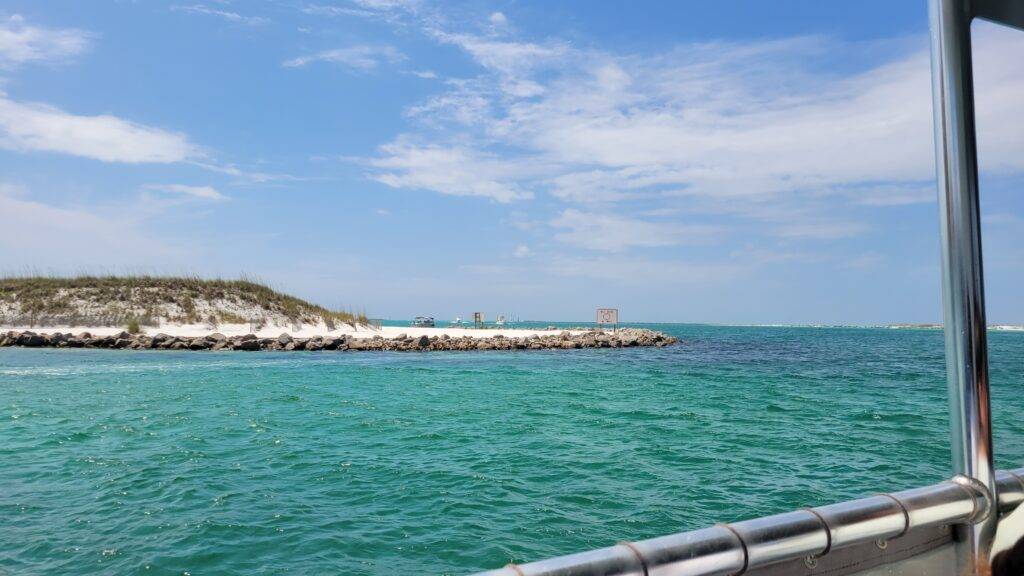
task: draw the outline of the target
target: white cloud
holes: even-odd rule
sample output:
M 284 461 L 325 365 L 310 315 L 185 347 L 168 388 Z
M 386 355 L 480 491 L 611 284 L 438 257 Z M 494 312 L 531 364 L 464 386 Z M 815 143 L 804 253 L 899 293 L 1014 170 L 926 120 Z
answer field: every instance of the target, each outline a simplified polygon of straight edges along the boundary
M 228 199 L 227 197 L 211 186 L 197 186 L 177 184 L 149 184 L 142 187 L 146 190 L 182 195 L 198 199 L 214 201 L 223 201 Z
M 453 34 L 434 30 L 434 35 L 439 41 L 457 46 L 469 54 L 477 63 L 495 74 L 499 81 L 498 91 L 513 98 L 531 98 L 539 96 L 545 92 L 545 86 L 531 77 L 532 73 L 539 69 L 550 66 L 564 58 L 569 52 L 568 46 L 562 43 L 541 44 L 506 40 L 483 37 L 471 34 Z
M 438 42 L 458 47 L 481 68 L 475 77 L 445 80 L 446 90 L 406 109 L 414 124 L 367 160 L 371 177 L 392 187 L 509 201 L 538 197 L 546 202 L 531 205 L 531 213 L 506 223 L 536 238 L 546 231 L 566 247 L 612 254 L 601 258 L 561 258 L 559 274 L 611 279 L 627 273 L 668 279 L 729 278 L 762 263 L 743 254 L 723 264 L 644 260 L 642 250 L 715 242 L 725 236 L 751 241 L 777 261 L 821 262 L 823 255 L 805 252 L 802 247 L 850 240 L 870 229 L 861 219 L 870 210 L 935 203 L 929 58 L 925 36 L 883 41 L 867 46 L 814 36 L 769 41 L 683 45 L 661 53 L 632 55 L 578 48 L 556 38 L 529 42 L 493 27 L 485 34 L 447 32 L 424 20 L 423 29 Z M 985 171 L 1024 173 L 1024 132 L 1016 129 L 1019 103 L 1024 101 L 1024 67 L 1011 55 L 1024 50 L 1024 36 L 979 24 L 975 41 L 980 157 Z M 882 264 L 879 258 L 854 255 L 848 265 L 863 268 Z M 555 217 L 541 215 L 555 202 Z
M 548 267 L 548 273 L 556 276 L 577 277 L 639 285 L 649 290 L 652 285 L 709 284 L 733 282 L 739 277 L 751 271 L 749 264 L 734 262 L 688 262 L 676 260 L 659 260 L 611 255 L 604 256 L 556 258 L 551 261 Z
M 21 15 L 14 15 L 0 21 L 0 67 L 9 68 L 32 62 L 61 62 L 81 53 L 89 47 L 93 35 L 83 30 L 43 28 L 27 24 Z
M 532 250 L 526 244 L 517 245 L 513 252 L 513 256 L 516 258 L 527 258 L 532 254 Z
M 421 4 L 420 0 L 352 0 L 342 4 L 329 5 L 311 4 L 300 9 L 308 15 L 335 17 L 353 16 L 367 18 L 377 19 L 396 24 L 407 14 L 415 14 L 420 10 Z
M 933 203 L 937 202 L 937 191 L 935 186 L 931 184 L 923 185 L 915 185 L 894 185 L 870 186 L 849 191 L 849 195 L 856 203 L 868 206 L 901 206 L 905 205 Z
M 830 195 L 865 206 L 889 206 L 930 202 L 934 168 L 930 104 L 930 70 L 925 37 L 881 43 L 873 52 L 874 63 L 849 72 L 836 72 L 831 63 L 844 54 L 864 53 L 864 47 L 821 38 L 796 38 L 764 42 L 694 44 L 663 53 L 634 56 L 578 49 L 556 39 L 538 43 L 435 30 L 434 38 L 465 50 L 484 70 L 478 77 L 450 82 L 445 92 L 409 109 L 410 116 L 423 123 L 401 138 L 425 142 L 430 149 L 458 148 L 465 157 L 500 157 L 506 169 L 492 175 L 490 186 L 535 193 L 546 192 L 567 203 L 596 202 L 615 203 L 633 199 L 703 198 L 734 202 L 738 199 L 760 199 L 753 207 L 770 209 L 779 202 L 809 194 Z M 1015 126 L 1020 104 L 1024 99 L 1024 71 L 1014 54 L 1024 51 L 1024 37 L 1013 31 L 981 26 L 975 45 L 977 65 L 979 130 L 982 168 L 1006 172 L 1024 172 L 1024 133 Z M 392 179 L 395 186 L 416 182 L 417 166 L 407 166 L 402 179 Z M 833 233 L 790 230 L 791 237 L 840 233 Z M 387 167 L 389 147 L 384 146 L 378 167 Z
M 214 8 L 205 5 L 197 4 L 195 5 L 172 6 L 172 10 L 194 14 L 214 16 L 225 20 L 234 23 L 252 26 L 267 24 L 271 21 L 264 17 L 243 15 L 238 13 Z
M 531 198 L 533 194 L 519 188 L 513 181 L 513 173 L 521 168 L 517 165 L 509 165 L 497 157 L 482 155 L 460 147 L 419 146 L 409 143 L 397 142 L 381 147 L 381 157 L 370 160 L 368 164 L 379 170 L 369 175 L 373 179 L 395 188 L 424 189 L 448 195 L 485 197 L 502 203 Z
M 493 26 L 498 27 L 505 27 L 508 23 L 507 17 L 501 12 L 494 12 L 488 17 L 489 21 Z
M 232 164 L 218 164 L 194 160 L 189 163 L 207 170 L 231 176 L 235 178 L 234 184 L 263 184 L 272 182 L 291 181 L 301 181 L 303 178 L 288 174 L 262 172 L 258 171 L 244 170 Z
M 683 244 L 701 244 L 713 241 L 721 232 L 717 227 L 706 225 L 688 225 L 675 222 L 652 222 L 613 214 L 585 212 L 574 209 L 566 209 L 549 223 L 553 228 L 568 230 L 556 234 L 554 239 L 567 244 L 592 250 L 615 252 L 621 252 L 633 247 L 662 247 Z
M 110 115 L 85 116 L 72 114 L 55 107 L 39 103 L 20 103 L 7 99 L 0 92 L 0 147 L 21 152 L 55 152 L 90 158 L 108 162 L 141 163 L 170 163 L 201 157 L 199 149 L 188 141 L 185 135 L 136 123 Z
M 327 62 L 337 64 L 362 71 L 369 71 L 375 69 L 383 62 L 394 63 L 399 62 L 405 59 L 404 55 L 392 46 L 381 46 L 357 45 L 349 47 L 329 50 L 314 54 L 297 57 L 286 61 L 281 64 L 285 67 L 303 67 L 315 62 Z

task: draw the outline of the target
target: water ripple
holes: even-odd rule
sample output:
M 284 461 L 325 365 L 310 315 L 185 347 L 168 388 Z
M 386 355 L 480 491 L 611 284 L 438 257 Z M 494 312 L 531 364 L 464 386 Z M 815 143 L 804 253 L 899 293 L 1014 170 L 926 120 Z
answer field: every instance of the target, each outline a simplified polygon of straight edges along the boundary
M 216 573 L 457 574 L 728 521 L 937 481 L 948 475 L 947 422 L 941 333 L 930 331 L 660 326 L 684 340 L 681 346 L 659 349 L 407 354 L 379 353 L 210 354 L 84 350 L 0 350 L 0 512 L 6 521 L 0 571 L 23 574 Z M 990 334 L 997 458 L 1003 466 L 1024 466 L 1024 393 L 1024 334 Z

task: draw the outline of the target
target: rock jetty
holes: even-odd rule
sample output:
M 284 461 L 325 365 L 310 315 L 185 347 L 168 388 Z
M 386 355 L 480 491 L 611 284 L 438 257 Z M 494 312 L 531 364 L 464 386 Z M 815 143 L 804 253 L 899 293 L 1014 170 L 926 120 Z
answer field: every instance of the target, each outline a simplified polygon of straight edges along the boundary
M 573 349 L 590 348 L 661 347 L 677 343 L 676 338 L 653 330 L 628 328 L 613 333 L 601 331 L 571 332 L 566 331 L 525 337 L 509 337 L 498 335 L 491 337 L 409 336 L 401 334 L 393 338 L 378 336 L 370 338 L 356 338 L 349 336 L 318 336 L 310 338 L 294 338 L 285 333 L 276 338 L 260 338 L 253 334 L 229 337 L 216 333 L 200 337 L 178 337 L 161 333 L 152 336 L 122 332 L 118 334 L 101 336 L 88 333 L 38 333 L 31 331 L 11 331 L 0 334 L 0 347 L 27 347 L 186 350 L 201 351 L 205 350 L 266 351 L 392 351 L 415 352 L 438 351 Z

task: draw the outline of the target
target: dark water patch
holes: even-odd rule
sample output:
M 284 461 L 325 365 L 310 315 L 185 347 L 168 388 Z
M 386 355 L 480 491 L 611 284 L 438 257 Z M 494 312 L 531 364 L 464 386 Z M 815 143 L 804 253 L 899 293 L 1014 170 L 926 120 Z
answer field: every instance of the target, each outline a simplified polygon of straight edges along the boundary
M 950 473 L 941 333 L 933 331 L 685 326 L 657 326 L 682 339 L 683 345 L 662 349 L 406 354 L 184 354 L 66 350 L 0 350 L 0 514 L 7 519 L 0 571 L 31 574 L 334 573 L 354 574 L 461 573 L 739 519 L 939 481 Z M 997 459 L 1002 467 L 1024 466 L 1024 334 L 994 333 L 990 338 Z

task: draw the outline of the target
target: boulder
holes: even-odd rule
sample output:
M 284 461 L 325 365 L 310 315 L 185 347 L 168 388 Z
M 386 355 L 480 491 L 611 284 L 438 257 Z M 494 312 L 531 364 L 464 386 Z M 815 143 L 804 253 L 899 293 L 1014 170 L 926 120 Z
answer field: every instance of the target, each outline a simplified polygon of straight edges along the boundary
M 277 339 L 278 343 L 282 345 L 282 346 L 286 345 L 294 339 L 290 335 L 286 333 L 282 333 Z
M 233 344 L 233 350 L 248 351 L 255 351 L 259 350 L 259 341 L 254 337 L 251 339 L 241 339 Z
M 104 337 L 97 337 L 91 340 L 89 344 L 93 347 L 102 348 L 110 348 L 116 340 L 116 338 L 112 336 L 108 336 Z
M 39 347 L 47 342 L 43 336 L 30 331 L 26 331 L 21 334 L 18 339 L 18 344 L 22 346 L 31 347 Z

